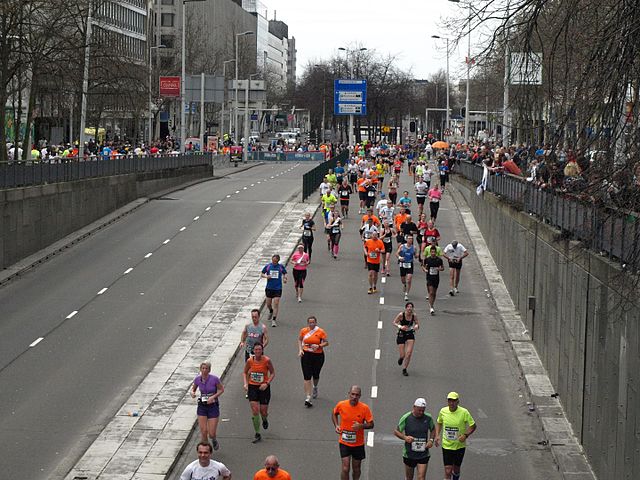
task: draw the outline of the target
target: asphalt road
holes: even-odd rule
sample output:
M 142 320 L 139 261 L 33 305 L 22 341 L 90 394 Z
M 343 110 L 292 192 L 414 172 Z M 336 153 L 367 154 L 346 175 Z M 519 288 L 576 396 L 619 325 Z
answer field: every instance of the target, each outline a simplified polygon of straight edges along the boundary
M 337 442 L 330 417 L 333 406 L 346 397 L 349 386 L 359 384 L 363 390 L 362 400 L 372 408 L 375 422 L 373 447 L 367 447 L 367 458 L 363 464 L 363 479 L 403 478 L 402 445 L 392 434 L 402 413 L 409 411 L 416 397 L 426 397 L 429 411 L 435 416 L 440 408 L 446 405 L 446 394 L 453 389 L 461 394 L 461 406 L 468 407 L 479 426 L 469 443 L 463 466 L 463 478 L 536 480 L 541 478 L 552 480 L 559 479 L 550 451 L 537 443 L 543 438 L 538 419 L 527 410 L 524 386 L 509 346 L 505 341 L 493 301 L 487 297 L 487 285 L 450 195 L 445 194 L 438 221 L 443 245 L 456 238 L 469 249 L 471 254 L 463 269 L 459 295 L 452 298 L 448 295 L 448 267 L 442 274 L 435 316 L 428 316 L 424 275 L 416 274 L 411 299 L 415 302 L 422 328 L 417 334 L 416 348 L 407 378 L 401 375 L 392 319 L 404 306 L 398 266 L 392 266 L 392 273 L 378 295 L 367 295 L 367 282 L 357 230 L 360 222 L 353 210 L 357 199 L 352 199 L 352 218 L 348 219 L 341 243 L 340 259 L 336 261 L 328 255 L 323 234 L 316 235 L 315 249 L 302 303 L 296 303 L 293 285 L 286 285 L 277 329 L 270 327 L 271 341 L 265 353 L 272 358 L 276 372 L 270 408 L 270 425 L 260 444 L 252 445 L 253 432 L 248 402 L 244 397 L 241 376 L 243 358 L 236 359 L 225 381 L 225 392 L 221 399 L 221 420 L 218 433 L 221 449 L 212 457 L 230 467 L 234 478 L 251 479 L 268 454 L 277 454 L 282 467 L 298 479 L 311 480 L 339 478 L 340 464 Z M 330 345 L 326 350 L 327 359 L 321 376 L 319 397 L 311 409 L 305 409 L 301 369 L 297 355 L 297 335 L 309 315 L 315 315 L 328 334 Z M 195 460 L 196 433 L 178 461 L 172 478 L 177 479 L 187 463 Z M 434 449 L 427 479 L 443 479 L 441 449 Z M 413 191 L 407 175 L 403 174 L 401 188 Z
M 301 174 L 316 165 L 294 164 L 275 164 L 256 167 L 221 179 L 208 181 L 153 201 L 1 289 L 0 356 L 0 477 L 41 479 L 60 478 L 74 465 L 78 458 L 179 334 L 188 321 L 286 201 L 301 188 Z

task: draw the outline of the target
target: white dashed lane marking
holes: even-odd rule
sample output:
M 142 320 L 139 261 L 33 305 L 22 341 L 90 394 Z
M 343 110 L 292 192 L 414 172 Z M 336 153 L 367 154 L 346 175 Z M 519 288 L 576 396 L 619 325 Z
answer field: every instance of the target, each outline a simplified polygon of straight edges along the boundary
M 380 297 L 379 299 L 379 303 L 380 305 L 384 305 L 385 302 L 384 297 Z
M 34 347 L 41 342 L 44 338 L 45 337 L 40 337 L 37 339 L 28 346 L 30 347 Z
M 256 185 L 254 184 L 249 185 L 252 187 L 253 187 Z
M 377 398 L 378 392 L 378 387 L 376 386 L 372 386 L 371 389 L 371 398 Z
M 216 203 L 220 203 L 223 201 L 221 200 L 217 200 Z
M 381 353 L 380 349 L 375 349 L 374 355 L 374 359 L 378 360 L 380 359 Z
M 170 239 L 166 239 L 163 243 L 165 245 L 169 243 L 170 241 Z
M 229 194 L 225 196 L 227 197 L 225 198 L 229 198 L 232 196 Z
M 210 206 L 206 208 L 205 211 L 210 211 L 212 207 Z
M 108 287 L 106 287 L 102 288 L 99 292 L 98 290 L 97 295 L 101 295 L 105 293 L 108 289 Z
M 367 446 L 369 447 L 373 447 L 374 445 L 374 433 L 375 432 L 371 431 L 367 433 Z
M 188 227 L 185 226 L 181 227 L 179 231 L 181 232 L 185 230 L 186 230 L 186 228 Z
M 66 318 L 66 319 L 70 319 L 74 317 L 78 312 L 79 311 L 75 310 L 69 314 Z
M 192 219 L 195 221 L 199 220 L 199 218 L 201 217 L 197 216 Z
M 236 193 L 234 194 L 238 194 L 241 192 L 238 190 L 234 192 Z
M 131 267 L 129 268 L 123 272 L 123 275 L 125 275 L 131 272 L 134 269 Z
M 381 283 L 385 284 L 386 282 L 386 277 L 381 277 Z
M 152 256 L 153 254 L 154 253 L 150 252 L 146 254 L 144 258 L 148 258 Z
M 382 321 L 378 321 L 377 327 L 378 329 L 382 329 L 383 327 L 383 323 Z

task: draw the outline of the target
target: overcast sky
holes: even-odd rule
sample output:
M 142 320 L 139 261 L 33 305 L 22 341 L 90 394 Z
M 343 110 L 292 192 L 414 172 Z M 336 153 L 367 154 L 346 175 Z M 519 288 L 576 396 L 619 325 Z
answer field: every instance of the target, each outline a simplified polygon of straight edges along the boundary
M 289 24 L 289 35 L 296 38 L 298 78 L 309 61 L 316 62 L 329 59 L 338 53 L 338 47 L 352 47 L 359 44 L 384 56 L 391 54 L 398 58 L 399 66 L 404 70 L 411 70 L 415 78 L 425 79 L 439 70 L 446 68 L 445 41 L 432 39 L 431 35 L 448 36 L 439 26 L 443 17 L 466 15 L 466 8 L 444 0 L 262 0 L 268 11 L 268 19 L 273 19 L 275 10 L 277 19 Z M 452 52 L 450 60 L 450 73 L 452 80 L 460 76 L 464 69 L 465 52 Z

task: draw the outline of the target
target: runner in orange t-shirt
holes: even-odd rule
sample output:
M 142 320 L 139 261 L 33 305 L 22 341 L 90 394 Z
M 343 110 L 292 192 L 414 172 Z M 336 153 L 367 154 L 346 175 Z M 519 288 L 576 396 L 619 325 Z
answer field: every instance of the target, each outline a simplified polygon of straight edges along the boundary
M 284 470 L 279 468 L 279 460 L 275 455 L 271 455 L 265 458 L 265 468 L 260 470 L 256 472 L 254 476 L 254 480 L 291 480 L 291 476 L 288 472 Z
M 355 385 L 350 388 L 348 400 L 339 401 L 333 409 L 332 419 L 336 432 L 339 436 L 339 443 L 342 466 L 341 473 L 341 480 L 349 480 L 349 473 L 352 468 L 352 478 L 356 480 L 360 478 L 362 461 L 365 457 L 365 449 L 364 430 L 374 428 L 373 416 L 369 407 L 365 404 L 359 401 L 361 396 L 361 388 Z
M 261 440 L 260 427 L 260 417 L 262 417 L 262 425 L 265 430 L 268 428 L 268 407 L 271 395 L 270 388 L 270 384 L 273 380 L 275 376 L 275 371 L 272 363 L 269 357 L 263 355 L 263 345 L 258 343 L 253 346 L 253 354 L 246 362 L 243 371 L 243 379 L 244 387 L 247 392 L 252 414 L 252 420 L 255 432 L 254 444 Z
M 365 213 L 364 212 L 367 195 L 367 191 L 365 183 L 366 180 L 362 174 L 360 173 L 357 180 L 357 188 L 359 200 L 359 214 Z
M 317 398 L 318 390 L 319 376 L 325 359 L 324 352 L 324 348 L 328 346 L 327 334 L 323 329 L 317 326 L 317 320 L 315 316 L 310 316 L 307 321 L 308 326 L 301 329 L 299 335 L 299 353 L 304 381 L 305 403 L 305 407 L 312 407 L 311 397 Z
M 381 255 L 385 250 L 384 243 L 379 239 L 377 230 L 372 232 L 372 237 L 364 242 L 363 249 L 367 260 L 367 264 L 369 283 L 369 287 L 368 294 L 372 294 L 377 292 L 377 286 L 378 274 L 380 267 Z

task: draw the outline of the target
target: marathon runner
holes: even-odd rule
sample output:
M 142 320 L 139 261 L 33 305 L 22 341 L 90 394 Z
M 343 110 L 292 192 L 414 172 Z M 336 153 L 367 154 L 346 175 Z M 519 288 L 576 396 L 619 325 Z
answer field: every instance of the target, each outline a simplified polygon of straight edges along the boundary
M 435 425 L 431 414 L 425 411 L 427 406 L 425 398 L 417 398 L 414 403 L 411 411 L 403 415 L 400 419 L 397 427 L 394 432 L 395 436 L 404 441 L 403 456 L 403 462 L 405 466 L 405 480 L 414 480 L 414 471 L 417 467 L 418 474 L 417 476 L 418 480 L 425 480 L 430 454 L 429 449 L 433 447 L 435 438 Z
M 379 234 L 380 230 L 379 225 L 376 225 L 375 222 L 376 217 L 372 215 L 366 215 L 367 219 L 360 229 L 360 233 L 363 243 L 372 238 L 373 233 L 375 232 Z M 363 256 L 365 264 L 365 268 L 367 268 L 367 257 L 365 253 Z
M 385 250 L 384 244 L 378 237 L 378 231 L 371 231 L 371 238 L 365 241 L 363 248 L 367 263 L 369 286 L 368 294 L 372 294 L 377 292 L 377 287 L 378 275 L 380 268 L 381 255 Z
M 361 473 L 361 462 L 366 458 L 365 449 L 364 430 L 374 428 L 373 416 L 369 407 L 360 400 L 362 390 L 359 386 L 355 385 L 350 388 L 348 399 L 337 403 L 333 410 L 332 419 L 335 431 L 339 436 L 339 444 L 341 460 L 341 480 L 349 480 L 351 470 L 353 480 L 359 480 Z
M 274 455 L 269 455 L 265 460 L 264 464 L 265 468 L 258 471 L 254 474 L 253 480 L 291 480 L 291 477 L 289 473 L 280 467 L 278 458 Z
M 430 211 L 430 217 L 432 222 L 436 222 L 441 199 L 442 197 L 442 193 L 440 189 L 436 186 L 432 186 L 428 192 L 429 203 Z
M 418 213 L 421 217 L 424 209 L 424 205 L 427 195 L 429 189 L 429 185 L 424 181 L 421 174 L 418 181 L 415 184 L 416 197 L 416 201 L 418 205 Z
M 271 397 L 270 384 L 275 377 L 275 371 L 272 363 L 269 357 L 263 355 L 263 346 L 257 343 L 254 347 L 254 354 L 246 361 L 243 371 L 243 384 L 249 400 L 252 414 L 252 421 L 255 432 L 253 443 L 259 442 L 262 438 L 260 432 L 260 417 L 262 417 L 262 426 L 265 430 L 269 427 L 268 418 L 268 407 Z
M 406 302 L 411 288 L 413 272 L 413 260 L 419 255 L 413 243 L 413 235 L 410 234 L 405 236 L 406 243 L 399 246 L 397 252 L 398 261 L 400 266 L 400 274 L 403 287 L 404 299 Z
M 349 209 L 350 197 L 353 192 L 352 188 L 349 184 L 346 178 L 345 178 L 340 186 L 338 190 L 340 201 L 341 211 L 344 218 L 348 218 Z
M 336 178 L 337 185 L 341 185 L 345 176 L 345 169 L 342 165 L 341 162 L 338 161 L 334 170 L 334 171 Z
M 442 448 L 445 478 L 447 480 L 459 480 L 461 467 L 465 453 L 466 446 L 466 442 L 471 434 L 476 430 L 477 426 L 473 418 L 467 409 L 459 406 L 459 394 L 455 392 L 450 392 L 447 396 L 447 406 L 441 409 L 437 418 L 435 440 L 436 448 L 442 443 Z
M 320 373 L 325 360 L 324 349 L 329 345 L 326 332 L 321 328 L 317 326 L 317 318 L 311 315 L 307 320 L 308 325 L 300 330 L 298 341 L 299 341 L 299 356 L 301 360 L 301 364 L 304 382 L 305 402 L 305 407 L 313 407 L 311 398 L 317 398 L 318 394 L 318 386 Z
M 391 224 L 384 222 L 382 225 L 382 229 L 379 235 L 384 245 L 385 249 L 382 255 L 381 264 L 381 268 L 380 275 L 386 274 L 386 276 L 390 276 L 390 271 L 389 267 L 390 259 L 393 247 L 392 244 L 392 239 L 396 232 L 395 231 Z
M 329 215 L 327 221 L 326 228 L 329 232 L 330 246 L 330 252 L 335 260 L 338 258 L 339 244 L 341 236 L 342 224 L 342 219 L 339 213 L 335 210 L 335 206 L 330 209 Z
M 459 293 L 458 288 L 460 277 L 460 273 L 462 266 L 462 260 L 470 254 L 465 247 L 457 241 L 454 240 L 444 248 L 443 256 L 448 260 L 450 271 L 450 289 L 449 293 L 452 297 L 455 294 Z
M 267 282 L 265 291 L 266 299 L 266 305 L 269 311 L 269 317 L 272 327 L 277 327 L 277 317 L 279 309 L 279 304 L 282 293 L 282 288 L 283 282 L 287 284 L 287 273 L 286 269 L 283 265 L 279 264 L 280 256 L 276 254 L 272 258 L 272 262 L 263 267 L 261 274 L 261 278 L 266 278 Z
M 399 187 L 399 182 L 397 174 L 395 174 L 391 177 L 388 188 L 388 192 L 389 200 L 391 200 L 393 206 L 394 204 L 395 206 L 397 199 L 397 194 L 398 196 L 397 190 Z
M 408 376 L 407 369 L 411 359 L 415 341 L 415 331 L 420 328 L 418 319 L 414 312 L 414 306 L 413 302 L 407 302 L 404 311 L 397 314 L 393 321 L 394 324 L 398 330 L 396 341 L 399 352 L 398 365 L 402 367 L 402 372 L 403 376 Z
M 296 292 L 298 303 L 302 302 L 302 296 L 307 273 L 307 267 L 309 263 L 309 255 L 304 252 L 304 244 L 299 244 L 295 252 L 291 256 L 290 260 L 293 265 L 293 271 L 294 285 Z
M 347 167 L 348 176 L 348 180 L 352 190 L 352 193 L 357 191 L 358 169 L 357 165 L 353 159 L 351 159 Z
M 231 480 L 231 471 L 222 463 L 211 460 L 212 446 L 206 442 L 201 442 L 196 446 L 198 459 L 188 465 L 180 476 L 180 480 L 211 479 L 217 479 L 221 477 L 224 480 Z
M 405 212 L 408 214 L 411 214 L 411 204 L 412 202 L 409 196 L 409 192 L 407 191 L 403 191 L 403 195 L 398 201 L 398 202 L 400 206 L 405 208 Z
M 422 267 L 426 274 L 426 281 L 428 294 L 427 298 L 429 302 L 430 312 L 431 315 L 435 315 L 435 311 L 434 307 L 436 299 L 437 290 L 439 285 L 439 272 L 444 270 L 443 261 L 438 255 L 438 246 L 430 245 L 425 248 Z
M 262 323 L 260 323 L 260 309 L 251 309 L 251 323 L 246 324 L 241 335 L 240 347 L 244 349 L 245 363 L 253 353 L 253 347 L 258 343 L 262 344 L 264 349 L 268 345 L 269 339 L 267 327 Z
M 195 378 L 192 384 L 190 393 L 192 398 L 196 398 L 196 392 L 199 388 L 200 394 L 198 398 L 197 416 L 201 437 L 201 442 L 208 445 L 208 438 L 211 438 L 211 442 L 213 449 L 218 450 L 219 446 L 216 436 L 220 412 L 218 399 L 224 392 L 224 388 L 220 380 L 217 376 L 210 374 L 211 366 L 211 362 L 202 362 L 200 365 L 200 375 Z
M 310 263 L 312 252 L 312 248 L 314 239 L 315 223 L 311 216 L 310 212 L 306 212 L 302 221 L 301 230 L 302 228 L 302 239 L 304 247 L 304 251 L 309 255 L 309 263 Z

